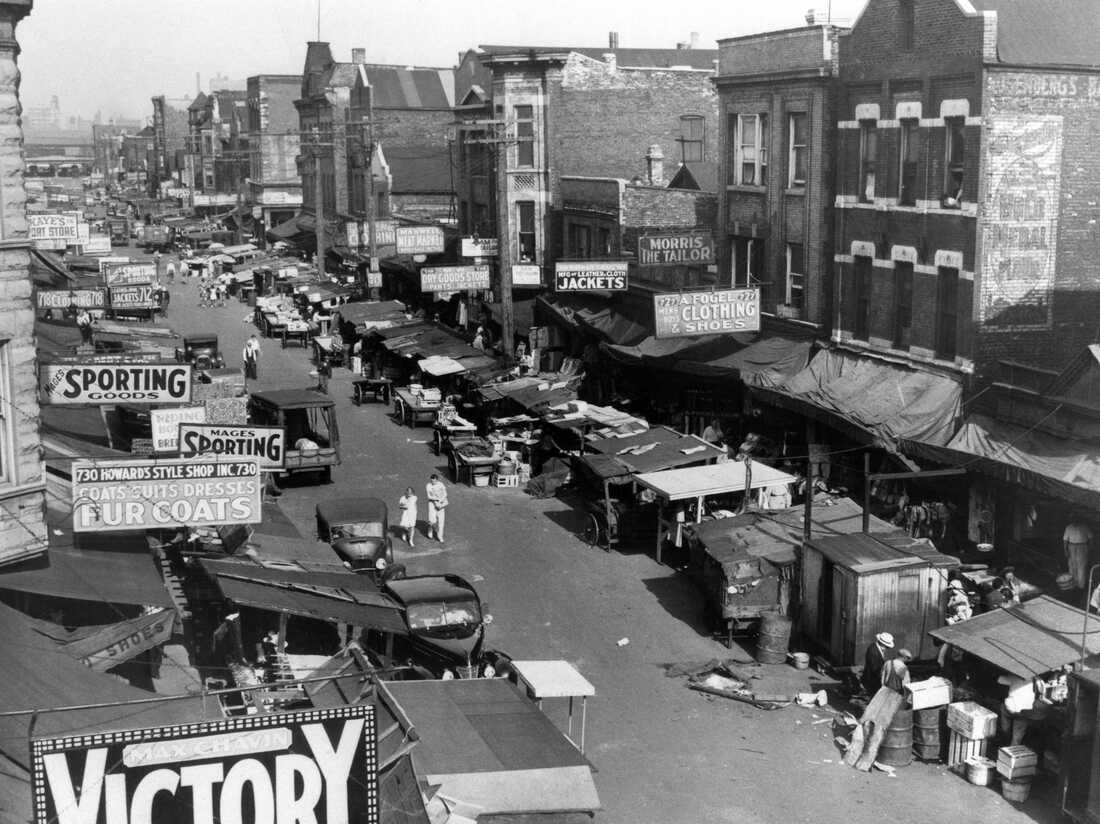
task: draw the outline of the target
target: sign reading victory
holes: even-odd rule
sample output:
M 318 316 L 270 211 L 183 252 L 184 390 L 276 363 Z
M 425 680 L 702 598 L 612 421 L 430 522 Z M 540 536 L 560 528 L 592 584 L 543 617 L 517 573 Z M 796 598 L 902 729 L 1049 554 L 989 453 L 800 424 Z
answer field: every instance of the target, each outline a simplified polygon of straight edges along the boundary
M 143 459 L 93 461 L 79 460 L 72 464 L 73 516 L 74 532 L 86 532 L 169 528 L 183 526 L 260 523 L 262 488 L 258 464 L 255 460 Z
M 118 363 L 114 364 L 86 363 L 77 364 L 56 363 L 39 365 L 41 395 L 44 402 L 52 404 L 111 404 L 121 401 L 132 401 L 155 404 L 182 403 L 190 400 L 192 388 L 192 366 L 188 364 L 166 363 Z
M 669 265 L 689 265 L 706 266 L 715 262 L 714 238 L 708 233 L 693 232 L 680 234 L 647 235 L 638 237 L 638 264 L 644 266 Z
M 448 292 L 468 290 L 490 289 L 490 268 L 484 265 L 471 266 L 426 267 L 420 270 L 421 280 L 421 291 L 426 292 Z
M 556 262 L 555 267 L 555 291 L 597 291 L 601 290 L 622 291 L 627 290 L 627 280 L 628 262 L 598 261 L 594 262 Z
M 182 423 L 178 427 L 180 457 L 191 457 L 209 455 L 231 456 L 241 459 L 253 459 L 258 462 L 261 470 L 281 470 L 285 459 L 285 430 L 280 427 L 248 426 L 232 426 L 213 424 Z
M 401 254 L 430 254 L 443 252 L 445 247 L 444 234 L 442 228 L 437 226 L 404 226 L 395 228 L 395 235 L 396 253 Z
M 63 310 L 73 306 L 80 308 L 101 309 L 106 306 L 105 291 L 101 289 L 81 289 L 79 290 L 38 290 L 37 295 L 37 305 L 39 309 L 59 309 Z
M 733 289 L 698 292 L 654 295 L 655 338 L 666 338 L 726 333 L 760 331 L 760 295 L 758 289 Z
M 31 769 L 35 824 L 78 822 L 85 824 L 138 824 L 142 822 L 175 822 L 179 824 L 208 824 L 212 822 L 309 822 L 379 824 L 379 806 L 375 709 L 369 703 L 343 707 L 236 717 L 223 720 L 87 735 L 31 739 Z

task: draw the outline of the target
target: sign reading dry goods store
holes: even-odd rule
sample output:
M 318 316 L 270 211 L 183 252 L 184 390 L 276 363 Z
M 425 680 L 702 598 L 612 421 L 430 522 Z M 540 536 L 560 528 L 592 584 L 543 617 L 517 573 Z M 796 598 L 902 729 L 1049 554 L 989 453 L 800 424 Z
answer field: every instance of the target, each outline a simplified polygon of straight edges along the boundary
M 37 305 L 39 309 L 66 309 L 71 306 L 92 309 L 103 309 L 106 303 L 104 289 L 82 289 L 69 291 L 63 290 L 38 290 L 37 295 Z
M 84 363 L 80 364 L 41 364 L 39 370 L 42 401 L 51 404 L 111 404 L 121 401 L 135 401 L 154 404 L 182 403 L 190 400 L 192 387 L 192 366 L 188 364 L 121 363 L 117 364 Z
M 490 289 L 490 270 L 487 265 L 469 266 L 424 267 L 420 270 L 421 282 L 421 291 L 426 292 L 450 292 L 464 290 Z
M 638 241 L 638 263 L 643 266 L 662 265 L 696 265 L 705 266 L 715 262 L 714 239 L 709 233 L 685 233 L 674 234 L 639 236 Z
M 395 235 L 396 253 L 401 254 L 430 254 L 443 252 L 445 244 L 443 231 L 441 227 L 433 226 L 406 226 L 395 228 Z
M 733 289 L 658 295 L 654 295 L 655 323 L 655 337 L 663 338 L 737 332 L 760 331 L 759 289 Z
M 74 461 L 72 467 L 74 532 L 150 529 L 205 525 L 248 524 L 260 522 L 262 485 L 257 462 L 253 460 L 228 460 L 170 459 L 162 460 L 131 459 L 127 460 Z
M 231 426 L 212 424 L 183 423 L 179 425 L 179 448 L 181 457 L 190 457 L 206 455 L 218 455 L 254 459 L 259 463 L 261 470 L 278 470 L 283 467 L 285 458 L 285 430 L 279 427 L 247 426 Z
M 623 291 L 627 290 L 627 280 L 628 262 L 603 261 L 599 262 L 556 262 L 555 267 L 555 291 L 596 291 L 600 290 Z
M 224 720 L 89 735 L 31 739 L 31 765 L 35 822 L 101 824 L 247 822 L 379 824 L 376 724 L 373 705 L 360 704 L 346 707 L 236 717 Z

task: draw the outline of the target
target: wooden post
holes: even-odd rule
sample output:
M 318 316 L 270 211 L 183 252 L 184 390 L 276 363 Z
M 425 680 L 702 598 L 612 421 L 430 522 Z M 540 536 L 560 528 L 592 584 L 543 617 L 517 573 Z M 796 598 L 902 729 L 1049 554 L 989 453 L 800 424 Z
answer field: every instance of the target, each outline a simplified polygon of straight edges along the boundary
M 870 490 L 871 479 L 870 474 L 870 452 L 864 452 L 864 490 L 862 520 L 862 532 L 866 535 L 869 531 L 869 524 L 870 514 L 869 510 L 871 497 Z
M 809 541 L 812 535 L 812 523 L 813 495 L 814 491 L 812 479 L 812 463 L 807 457 L 805 483 L 804 511 L 803 516 L 803 542 Z

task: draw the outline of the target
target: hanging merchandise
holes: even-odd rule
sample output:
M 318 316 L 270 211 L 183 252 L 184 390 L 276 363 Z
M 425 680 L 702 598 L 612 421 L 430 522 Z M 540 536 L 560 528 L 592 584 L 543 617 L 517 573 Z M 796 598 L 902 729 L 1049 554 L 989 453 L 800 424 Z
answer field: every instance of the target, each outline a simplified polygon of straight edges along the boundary
M 969 499 L 967 531 L 969 540 L 977 544 L 994 544 L 996 500 L 992 487 L 976 484 L 971 487 Z

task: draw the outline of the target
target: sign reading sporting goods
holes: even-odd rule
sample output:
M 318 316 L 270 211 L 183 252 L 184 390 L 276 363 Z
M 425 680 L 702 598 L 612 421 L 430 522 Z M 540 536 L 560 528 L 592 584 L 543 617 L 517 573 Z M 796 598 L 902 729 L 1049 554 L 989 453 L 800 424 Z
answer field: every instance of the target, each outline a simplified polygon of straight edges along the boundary
M 628 262 L 600 261 L 598 262 L 555 262 L 555 290 L 560 292 L 565 291 L 625 291 L 627 287 Z
M 737 332 L 760 331 L 760 294 L 758 289 L 733 289 L 658 295 L 654 295 L 655 329 L 655 338 L 663 338 Z
M 105 281 L 108 286 L 147 284 L 152 283 L 156 277 L 156 264 L 125 264 L 108 264 L 104 271 Z
M 213 822 L 310 822 L 376 824 L 379 820 L 376 725 L 373 705 L 361 704 L 346 707 L 238 717 L 225 720 L 78 736 L 32 739 L 31 748 L 35 824 L 145 824 L 170 821 L 179 824 L 209 824 Z
M 125 401 L 159 404 L 188 402 L 191 398 L 192 384 L 192 364 L 172 364 L 129 363 L 111 364 L 81 363 L 77 364 L 41 364 L 39 370 L 42 401 L 51 404 L 107 404 Z
M 232 426 L 212 424 L 181 423 L 179 427 L 179 449 L 181 458 L 208 455 L 231 456 L 242 459 L 255 459 L 259 464 L 261 470 L 281 470 L 285 460 L 285 430 L 280 427 L 248 426 Z

